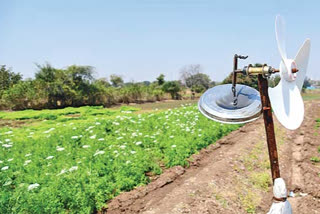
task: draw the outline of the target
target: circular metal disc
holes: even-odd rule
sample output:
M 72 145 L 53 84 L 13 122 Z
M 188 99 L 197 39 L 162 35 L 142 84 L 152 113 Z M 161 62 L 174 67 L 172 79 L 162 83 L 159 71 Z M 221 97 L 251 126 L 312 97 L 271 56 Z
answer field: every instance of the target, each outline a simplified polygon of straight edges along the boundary
M 232 84 L 226 84 L 224 85 L 219 85 L 207 90 L 201 97 L 198 104 L 198 107 L 201 113 L 205 115 L 208 118 L 219 122 L 231 124 L 237 124 L 250 122 L 256 119 L 261 115 L 262 111 L 262 107 L 259 92 L 255 89 L 245 85 L 237 84 L 236 87 L 236 91 L 238 103 L 235 107 L 233 104 L 234 99 L 232 89 Z

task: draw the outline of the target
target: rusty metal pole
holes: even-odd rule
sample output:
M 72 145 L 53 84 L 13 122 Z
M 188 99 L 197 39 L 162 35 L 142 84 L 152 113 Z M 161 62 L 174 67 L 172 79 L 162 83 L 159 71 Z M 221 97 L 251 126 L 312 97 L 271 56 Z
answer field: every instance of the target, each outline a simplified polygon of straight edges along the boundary
M 237 74 L 235 71 L 237 70 L 238 66 L 238 55 L 236 54 L 234 55 L 233 66 L 233 74 L 232 81 L 232 85 L 234 88 L 236 84 Z
M 276 143 L 272 113 L 271 106 L 268 94 L 268 83 L 267 79 L 262 76 L 262 74 L 258 74 L 258 85 L 260 93 L 261 98 L 263 115 L 264 119 L 266 134 L 269 156 L 270 163 L 273 183 L 275 179 L 280 177 L 280 173 Z

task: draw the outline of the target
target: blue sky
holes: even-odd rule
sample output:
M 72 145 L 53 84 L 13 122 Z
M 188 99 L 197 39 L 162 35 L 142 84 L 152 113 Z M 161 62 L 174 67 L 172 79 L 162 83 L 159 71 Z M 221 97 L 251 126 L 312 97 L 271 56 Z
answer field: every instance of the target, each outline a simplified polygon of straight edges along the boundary
M 208 74 L 212 80 L 221 81 L 232 69 L 232 58 L 235 53 L 249 55 L 248 59 L 241 66 L 250 63 L 267 63 L 278 68 L 280 58 L 276 44 L 274 28 L 275 15 L 280 14 L 286 19 L 287 42 L 287 50 L 289 57 L 293 58 L 305 38 L 311 38 L 311 54 L 307 76 L 316 79 L 320 79 L 320 74 L 317 63 L 319 58 L 320 39 L 320 17 L 319 13 L 320 5 L 319 1 L 253 1 L 239 0 L 235 1 L 183 0 L 157 0 L 105 1 L 57 0 L 53 1 L 33 0 L 24 1 L 0 0 L 0 64 L 5 64 L 15 72 L 20 72 L 26 77 L 33 77 L 36 70 L 35 63 L 43 64 L 47 62 L 60 69 L 73 64 L 82 65 L 90 65 L 95 67 L 96 77 L 106 77 L 113 73 L 122 75 L 126 81 L 134 81 L 153 80 L 161 73 L 165 74 L 167 79 L 178 79 L 181 68 L 189 64 L 201 64 L 204 72 Z

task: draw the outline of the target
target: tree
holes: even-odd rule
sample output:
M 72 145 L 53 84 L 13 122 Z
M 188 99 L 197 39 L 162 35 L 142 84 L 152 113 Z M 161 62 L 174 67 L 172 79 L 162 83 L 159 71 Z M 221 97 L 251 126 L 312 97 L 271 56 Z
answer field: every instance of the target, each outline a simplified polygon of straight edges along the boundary
M 268 81 L 268 85 L 271 87 L 273 87 L 277 86 L 280 81 L 281 77 L 280 79 L 280 75 L 274 75 L 270 77 Z
M 304 84 L 303 83 L 303 88 L 306 88 L 311 86 L 311 79 L 307 77 L 305 77 Z
M 191 75 L 185 79 L 186 85 L 188 87 L 192 89 L 193 88 L 197 88 L 199 92 L 203 92 L 202 91 L 209 88 L 211 80 L 210 80 L 209 76 L 203 73 L 198 73 Z M 200 89 L 202 90 L 199 90 Z
M 0 68 L 0 96 L 3 91 L 8 89 L 14 85 L 21 81 L 22 77 L 23 76 L 19 73 L 15 73 L 10 70 L 12 69 L 7 69 L 5 65 L 2 65 Z
M 181 91 L 181 87 L 179 81 L 169 81 L 165 82 L 162 86 L 162 90 L 167 93 L 171 93 L 170 94 L 173 100 L 174 99 L 179 99 L 179 93 L 177 93 Z
M 159 77 L 156 78 L 157 82 L 159 86 L 163 85 L 165 82 L 164 77 L 166 76 L 164 74 L 160 74 Z
M 111 74 L 113 75 L 110 75 L 110 80 L 113 86 L 116 87 L 122 86 L 124 82 L 121 76 L 115 74 Z
M 110 87 L 111 85 L 108 80 L 107 78 L 100 78 L 96 80 L 95 79 L 94 83 L 100 85 L 104 87 Z
M 196 64 L 194 65 L 189 65 L 182 68 L 180 72 L 181 76 L 180 78 L 181 80 L 184 84 L 185 85 L 193 91 L 198 92 L 198 93 L 202 92 L 210 87 L 210 81 L 211 83 L 210 77 L 206 74 L 202 73 L 202 68 L 200 64 Z
M 254 88 L 258 90 L 258 79 L 256 75 L 254 76 L 250 76 L 241 74 L 237 74 L 237 84 L 240 84 L 247 85 Z M 223 80 L 222 83 L 223 84 L 230 84 L 232 83 L 233 73 L 234 72 L 231 72 L 228 77 Z
M 35 75 L 36 80 L 39 80 L 45 82 L 54 82 L 55 80 L 56 69 L 53 67 L 48 63 L 47 63 L 44 65 L 36 64 L 36 66 L 38 69 L 38 70 Z
M 190 65 L 184 66 L 180 71 L 180 79 L 185 86 L 186 82 L 186 79 L 193 75 L 200 73 L 201 73 L 202 69 L 201 65 L 199 64 L 192 64 Z

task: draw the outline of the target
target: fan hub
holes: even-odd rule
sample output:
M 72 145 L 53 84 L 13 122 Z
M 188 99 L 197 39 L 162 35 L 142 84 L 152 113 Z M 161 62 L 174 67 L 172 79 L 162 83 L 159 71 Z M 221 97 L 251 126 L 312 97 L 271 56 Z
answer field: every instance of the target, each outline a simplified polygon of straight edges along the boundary
M 292 72 L 293 70 L 297 70 L 297 66 L 294 60 L 292 59 L 286 59 L 285 62 L 281 61 L 280 66 L 280 74 L 281 78 L 285 79 L 286 81 L 291 82 L 296 80 L 297 74 Z

